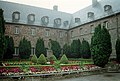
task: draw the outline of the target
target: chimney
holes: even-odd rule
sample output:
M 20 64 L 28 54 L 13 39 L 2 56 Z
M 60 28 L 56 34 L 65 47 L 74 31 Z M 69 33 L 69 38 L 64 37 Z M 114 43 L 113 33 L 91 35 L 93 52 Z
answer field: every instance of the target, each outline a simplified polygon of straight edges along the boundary
M 92 0 L 92 5 L 93 7 L 97 5 L 98 1 L 96 0 Z
M 58 6 L 56 5 L 54 5 L 53 8 L 54 11 L 58 11 Z

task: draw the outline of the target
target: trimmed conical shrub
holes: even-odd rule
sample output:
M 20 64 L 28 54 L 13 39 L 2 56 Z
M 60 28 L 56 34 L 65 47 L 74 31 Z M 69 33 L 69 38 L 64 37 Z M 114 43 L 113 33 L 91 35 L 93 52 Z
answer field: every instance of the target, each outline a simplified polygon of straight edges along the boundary
M 38 60 L 36 54 L 34 54 L 31 59 L 31 60 L 33 63 L 37 63 Z
M 64 64 L 68 64 L 68 59 L 65 54 L 61 57 L 60 62 L 60 63 Z
M 44 54 L 41 54 L 38 59 L 38 63 L 43 65 L 47 63 L 46 56 L 45 58 Z
M 117 39 L 116 42 L 116 47 L 115 45 L 116 51 L 116 59 L 119 64 L 120 62 L 120 39 Z
M 93 58 L 94 64 L 98 66 L 103 67 L 108 63 L 109 58 L 112 51 L 111 41 L 111 37 L 108 31 L 104 26 L 102 28 L 101 25 L 97 25 L 99 26 L 95 28 L 95 31 L 93 37 L 92 35 L 91 44 L 91 53 Z
M 56 61 L 57 61 L 57 59 L 54 54 L 53 56 L 52 54 L 51 59 L 51 60 Z

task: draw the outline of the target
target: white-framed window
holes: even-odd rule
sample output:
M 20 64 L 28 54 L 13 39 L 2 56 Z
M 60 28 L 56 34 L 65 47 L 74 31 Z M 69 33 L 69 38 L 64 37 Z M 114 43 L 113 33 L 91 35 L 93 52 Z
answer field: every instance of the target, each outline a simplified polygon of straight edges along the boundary
M 91 33 L 94 33 L 95 32 L 94 27 L 94 25 L 90 25 L 91 31 Z
M 36 33 L 36 29 L 35 28 L 31 28 L 31 34 L 33 37 Z
M 90 18 L 94 18 L 94 13 L 92 12 L 88 12 L 87 17 Z
M 61 30 L 59 33 L 59 37 L 62 38 L 63 36 L 63 32 Z
M 19 55 L 19 47 L 15 47 L 15 52 L 14 50 L 15 55 Z
M 18 26 L 15 26 L 14 30 L 14 34 L 19 34 L 20 32 L 20 30 Z
M 46 37 L 50 36 L 50 30 L 48 29 L 45 30 L 45 35 Z
M 29 14 L 28 17 L 28 23 L 34 23 L 35 19 L 35 14 Z
M 54 27 L 60 27 L 61 25 L 61 18 L 58 18 L 54 19 Z
M 32 55 L 35 54 L 35 48 L 33 46 L 31 49 L 31 53 Z
M 80 23 L 80 18 L 75 18 L 75 23 Z
M 71 37 L 74 37 L 74 33 L 75 32 L 71 31 Z
M 105 12 L 110 11 L 112 10 L 112 6 L 110 5 L 106 5 L 105 4 L 104 9 Z
M 103 22 L 103 26 L 105 26 L 105 28 L 108 28 L 108 23 L 109 25 L 108 21 L 104 21 L 106 22 Z
M 18 22 L 20 19 L 20 12 L 16 11 L 17 12 L 13 12 L 12 17 L 13 22 Z
M 69 21 L 64 21 L 63 23 L 64 27 L 67 27 L 69 23 Z
M 80 28 L 79 31 L 80 35 L 83 35 L 82 31 L 84 31 L 82 29 L 84 28 Z

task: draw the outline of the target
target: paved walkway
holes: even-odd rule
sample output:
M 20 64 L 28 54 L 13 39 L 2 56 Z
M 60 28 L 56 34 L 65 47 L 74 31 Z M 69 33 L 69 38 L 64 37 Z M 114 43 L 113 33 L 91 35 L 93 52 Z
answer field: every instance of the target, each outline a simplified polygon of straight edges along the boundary
M 55 80 L 58 81 L 120 81 L 120 73 L 104 73 L 106 74 L 96 75 L 87 76 L 76 78 L 74 78 L 62 80 Z

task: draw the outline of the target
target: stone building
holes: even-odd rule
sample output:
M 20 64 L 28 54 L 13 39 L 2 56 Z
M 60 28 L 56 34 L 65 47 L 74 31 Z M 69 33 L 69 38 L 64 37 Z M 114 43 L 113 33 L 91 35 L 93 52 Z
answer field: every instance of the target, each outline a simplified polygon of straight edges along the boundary
M 8 2 L 4 1 L 0 1 L 0 9 L 1 7 L 4 11 L 4 18 L 6 22 L 5 27 L 6 28 L 5 33 L 6 35 L 11 36 L 13 37 L 15 46 L 15 54 L 19 54 L 19 44 L 20 40 L 24 37 L 30 41 L 31 41 L 32 48 L 31 50 L 31 54 L 34 54 L 35 52 L 35 48 L 36 42 L 39 37 L 43 38 L 45 42 L 45 46 L 48 47 L 49 38 L 50 39 L 55 40 L 59 42 L 61 46 L 61 47 L 66 43 L 70 44 L 72 40 L 77 39 L 78 39 L 82 40 L 83 38 L 89 41 L 89 43 L 91 42 L 91 38 L 93 33 L 94 33 L 94 28 L 99 24 L 104 25 L 109 31 L 111 35 L 112 47 L 113 50 L 112 53 L 111 57 L 115 57 L 115 42 L 118 37 L 119 37 L 120 33 L 120 7 L 119 9 L 120 1 L 118 0 L 102 0 L 98 1 L 96 0 L 92 0 L 92 5 L 89 6 L 72 14 L 67 13 L 58 11 L 58 6 L 55 5 L 52 10 L 42 8 L 26 5 L 15 3 Z

